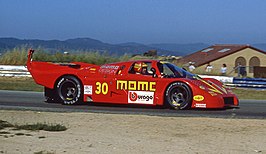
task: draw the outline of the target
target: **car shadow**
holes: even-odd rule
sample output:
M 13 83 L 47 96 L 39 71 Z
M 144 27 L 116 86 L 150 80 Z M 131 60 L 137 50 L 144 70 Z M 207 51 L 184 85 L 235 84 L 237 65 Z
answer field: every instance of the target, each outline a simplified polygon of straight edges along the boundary
M 198 111 L 220 111 L 231 110 L 240 109 L 240 107 L 226 107 L 222 108 L 208 108 L 210 109 L 206 108 L 195 108 L 189 110 Z
M 88 103 L 85 105 L 90 106 L 95 106 L 104 107 L 108 107 L 123 108 L 132 108 L 137 109 L 135 108 L 146 109 L 166 109 L 166 107 L 162 106 L 156 106 L 146 105 L 140 104 L 142 105 L 136 104 L 117 104 L 101 103 Z
M 128 109 L 132 108 L 133 109 L 162 109 L 172 111 L 206 111 L 221 111 L 230 110 L 239 109 L 239 107 L 234 107 L 216 108 L 209 109 L 205 108 L 194 108 L 190 109 L 178 110 L 171 108 L 168 107 L 164 105 L 162 106 L 145 105 L 141 104 L 118 104 L 102 103 L 94 102 L 96 103 L 91 103 L 87 102 L 81 103 L 70 105 L 63 104 L 59 102 L 48 102 L 44 101 L 45 103 L 52 104 L 61 104 L 67 106 L 87 106 L 104 107 L 122 108 L 128 108 Z

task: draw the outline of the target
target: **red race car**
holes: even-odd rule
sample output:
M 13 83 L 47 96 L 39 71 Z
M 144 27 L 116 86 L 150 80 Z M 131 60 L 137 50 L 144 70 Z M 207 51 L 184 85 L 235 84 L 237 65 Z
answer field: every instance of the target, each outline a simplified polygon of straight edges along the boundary
M 36 83 L 45 87 L 45 96 L 48 102 L 61 102 L 64 104 L 76 104 L 82 102 L 105 103 L 119 104 L 160 105 L 166 105 L 172 108 L 177 109 L 202 108 L 223 108 L 229 106 L 239 106 L 239 101 L 234 93 L 217 80 L 210 78 L 201 78 L 182 69 L 171 63 L 157 60 L 142 60 L 105 64 L 100 66 L 91 64 L 78 62 L 68 63 L 57 63 L 33 61 L 32 56 L 35 50 L 29 50 L 28 54 L 27 67 Z

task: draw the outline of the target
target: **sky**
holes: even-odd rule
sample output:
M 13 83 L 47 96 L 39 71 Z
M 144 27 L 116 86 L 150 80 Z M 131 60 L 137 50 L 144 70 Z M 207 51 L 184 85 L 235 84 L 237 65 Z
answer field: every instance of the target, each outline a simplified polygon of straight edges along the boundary
M 23 39 L 64 40 L 74 38 L 93 38 L 108 43 L 117 43 L 134 42 L 147 44 L 154 43 L 175 43 L 179 44 L 194 43 L 225 44 L 243 44 L 266 43 L 266 0 L 0 0 L 0 37 L 13 37 Z

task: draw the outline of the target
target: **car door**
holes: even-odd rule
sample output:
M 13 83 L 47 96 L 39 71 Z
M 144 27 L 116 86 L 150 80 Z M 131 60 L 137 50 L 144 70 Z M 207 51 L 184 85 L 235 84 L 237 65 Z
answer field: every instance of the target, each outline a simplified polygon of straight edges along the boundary
M 121 75 L 117 75 L 117 77 L 113 80 L 116 84 L 116 93 L 117 101 L 127 104 L 144 104 L 155 105 L 156 103 L 155 92 L 156 94 L 156 86 L 158 79 L 158 78 L 153 77 L 152 72 L 147 71 L 147 73 L 143 74 L 132 71 L 134 67 L 135 63 L 132 63 L 132 64 L 128 69 L 123 72 L 127 74 Z M 146 62 L 147 66 L 148 64 L 147 70 L 150 70 L 152 63 L 150 62 Z

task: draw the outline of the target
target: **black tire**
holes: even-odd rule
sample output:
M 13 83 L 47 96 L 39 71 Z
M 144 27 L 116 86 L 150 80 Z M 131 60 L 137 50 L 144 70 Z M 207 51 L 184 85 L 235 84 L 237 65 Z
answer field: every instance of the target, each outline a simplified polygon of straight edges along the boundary
M 56 89 L 52 89 L 45 87 L 44 91 L 45 97 L 47 103 L 53 103 L 60 102 L 60 100 L 57 92 Z
M 76 104 L 80 103 L 83 97 L 82 91 L 82 85 L 80 81 L 75 77 L 71 76 L 62 76 L 58 81 L 56 86 L 57 92 L 61 102 L 66 105 L 69 105 Z
M 182 110 L 184 109 L 188 109 L 191 107 L 192 101 L 192 93 L 190 87 L 186 84 L 182 82 L 175 82 L 171 84 L 170 84 L 167 89 L 165 95 L 165 99 L 167 106 L 168 106 L 174 109 L 178 109 Z

